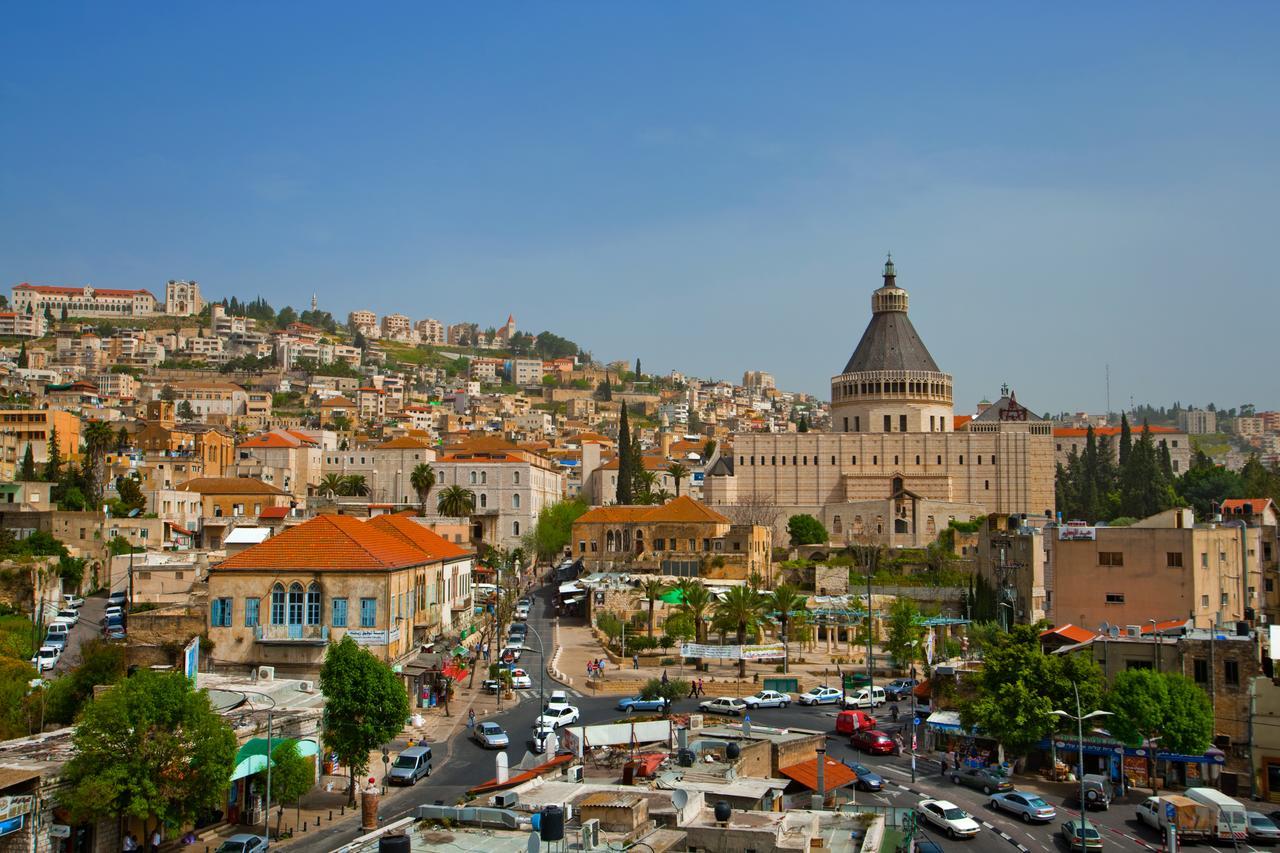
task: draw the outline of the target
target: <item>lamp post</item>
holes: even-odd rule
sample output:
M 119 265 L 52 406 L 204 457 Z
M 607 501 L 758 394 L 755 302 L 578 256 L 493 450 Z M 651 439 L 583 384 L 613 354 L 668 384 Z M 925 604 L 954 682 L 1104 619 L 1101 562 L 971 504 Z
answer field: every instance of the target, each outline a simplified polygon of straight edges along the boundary
M 1154 645 L 1155 667 L 1157 674 L 1161 671 L 1160 639 L 1157 628 L 1158 624 L 1157 620 L 1153 618 L 1147 620 L 1152 627 L 1152 637 Z
M 546 670 L 546 664 L 544 646 L 539 633 L 530 625 L 526 624 L 529 631 L 538 640 L 538 647 L 536 651 L 540 658 L 539 701 L 540 715 L 545 711 L 544 691 Z M 520 648 L 524 651 L 533 652 L 535 650 L 523 643 Z M 539 726 L 535 721 L 534 732 L 535 739 L 539 737 Z
M 1073 682 L 1073 692 L 1075 697 L 1076 711 L 1074 715 L 1062 710 L 1052 710 L 1052 714 L 1057 716 L 1076 721 L 1078 729 L 1078 774 L 1080 786 L 1080 802 L 1081 822 L 1078 833 L 1081 853 L 1086 853 L 1085 833 L 1088 825 L 1087 818 L 1087 802 L 1085 796 L 1085 788 L 1083 766 L 1083 721 L 1105 716 L 1111 716 L 1112 712 L 1101 710 L 1096 710 L 1082 715 L 1077 683 Z

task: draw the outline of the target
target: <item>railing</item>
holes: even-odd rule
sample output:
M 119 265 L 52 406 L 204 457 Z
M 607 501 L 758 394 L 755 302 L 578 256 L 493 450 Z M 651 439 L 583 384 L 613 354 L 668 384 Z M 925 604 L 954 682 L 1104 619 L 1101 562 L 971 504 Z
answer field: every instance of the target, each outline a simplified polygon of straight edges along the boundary
M 308 625 L 298 624 L 276 625 L 257 625 L 254 630 L 255 636 L 255 641 L 269 643 L 279 642 L 284 643 L 327 643 L 329 638 L 329 625 Z

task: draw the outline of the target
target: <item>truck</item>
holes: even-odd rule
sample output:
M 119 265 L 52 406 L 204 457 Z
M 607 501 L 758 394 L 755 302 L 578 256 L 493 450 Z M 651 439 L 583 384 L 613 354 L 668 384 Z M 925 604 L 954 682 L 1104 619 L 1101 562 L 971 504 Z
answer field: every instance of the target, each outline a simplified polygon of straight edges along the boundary
M 1173 822 L 1179 841 L 1209 840 L 1214 837 L 1217 825 L 1217 809 L 1182 795 L 1149 796 L 1137 807 L 1136 814 L 1138 819 L 1164 836 L 1170 823 L 1170 807 L 1172 807 Z
M 1186 789 L 1185 795 L 1188 799 L 1208 807 L 1215 813 L 1215 824 L 1214 835 L 1218 840 L 1229 841 L 1237 840 L 1246 842 L 1248 825 L 1245 806 L 1215 788 L 1195 787 Z

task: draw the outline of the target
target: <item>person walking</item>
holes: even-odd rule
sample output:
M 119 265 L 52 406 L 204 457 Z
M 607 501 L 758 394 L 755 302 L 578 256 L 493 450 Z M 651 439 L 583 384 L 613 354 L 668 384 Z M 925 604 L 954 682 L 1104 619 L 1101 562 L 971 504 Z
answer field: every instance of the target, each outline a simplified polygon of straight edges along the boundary
M 466 725 L 469 730 L 474 728 L 475 722 L 475 712 L 473 708 L 468 711 L 468 717 Z
M 159 853 L 160 846 L 162 842 L 162 837 L 159 825 L 153 832 L 151 838 L 150 853 Z
M 941 769 L 940 774 L 945 777 L 947 773 L 948 769 L 948 759 L 945 753 L 941 759 L 940 764 Z
M 697 684 L 696 680 L 690 680 L 689 691 L 688 698 L 697 698 Z
M 122 847 L 124 853 L 136 853 L 137 849 L 137 843 L 131 832 L 126 832 L 124 836 Z
M 639 670 L 640 657 L 637 652 L 636 654 L 633 654 L 633 670 Z

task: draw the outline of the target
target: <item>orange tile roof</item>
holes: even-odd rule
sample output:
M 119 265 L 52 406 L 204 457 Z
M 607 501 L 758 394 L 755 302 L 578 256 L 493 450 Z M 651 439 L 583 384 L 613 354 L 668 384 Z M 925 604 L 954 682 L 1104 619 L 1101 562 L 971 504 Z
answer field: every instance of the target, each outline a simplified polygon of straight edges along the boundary
M 302 442 L 294 436 L 273 431 L 264 433 L 247 440 L 240 445 L 243 448 L 295 448 L 301 446 Z
M 1056 427 L 1053 431 L 1054 437 L 1087 437 L 1088 428 L 1063 427 Z M 1118 436 L 1122 433 L 1120 426 L 1103 426 L 1094 428 L 1095 436 Z M 1154 435 L 1159 434 L 1180 434 L 1184 430 L 1163 426 L 1150 426 L 1146 428 Z M 1141 435 L 1142 427 L 1133 427 L 1132 432 L 1135 439 Z
M 973 415 L 956 415 L 953 419 L 953 430 L 957 430 L 964 426 L 973 419 Z
M 1254 514 L 1260 514 L 1266 511 L 1272 504 L 1271 498 L 1239 498 L 1224 500 L 1221 505 L 1222 511 L 1237 514 L 1243 514 L 1247 504 Z
M 189 480 L 175 487 L 178 491 L 190 491 L 202 494 L 252 494 L 285 495 L 283 491 L 260 480 L 251 478 L 223 477 L 204 477 Z
M 474 453 L 500 451 L 513 451 L 518 449 L 517 445 L 504 439 L 491 436 L 484 436 L 472 437 L 468 435 L 460 441 L 450 443 L 448 449 L 453 453 L 469 452 Z
M 398 514 L 382 514 L 367 522 L 368 526 L 381 530 L 409 542 L 422 551 L 437 560 L 457 559 L 471 555 L 473 552 L 447 540 L 428 528 L 414 521 L 406 515 Z
M 320 407 L 352 407 L 355 405 L 353 401 L 343 396 L 335 396 L 337 397 L 328 398 L 320 402 Z
M 259 519 L 280 519 L 287 518 L 291 508 L 284 506 L 277 507 L 267 507 L 263 509 L 259 515 Z
M 1185 628 L 1190 620 L 1185 619 L 1174 619 L 1165 621 L 1157 622 L 1154 629 L 1158 633 L 1162 633 L 1181 628 Z M 1150 634 L 1153 629 L 1152 625 L 1148 623 L 1141 628 L 1141 633 L 1146 634 Z
M 319 515 L 299 525 L 290 528 L 217 564 L 212 570 L 259 569 L 321 571 L 383 571 L 420 565 L 433 561 L 430 556 L 407 540 L 349 516 L 333 515 Z
M 83 295 L 83 287 L 32 285 L 28 283 L 23 283 L 12 288 L 16 290 L 27 290 L 49 295 Z M 111 297 L 131 297 L 145 293 L 154 297 L 148 290 L 142 289 L 137 290 L 102 288 L 93 287 L 94 296 Z
M 824 763 L 824 788 L 828 792 L 857 782 L 857 774 L 843 763 L 824 755 L 822 759 Z M 817 790 L 818 757 L 778 770 L 782 774 L 811 790 Z
M 406 436 L 401 436 L 384 442 L 375 446 L 375 449 L 425 449 L 429 448 L 429 444 L 419 439 Z
M 467 452 L 465 453 L 454 453 L 440 457 L 436 461 L 441 463 L 452 462 L 469 462 L 478 464 L 501 463 L 513 463 L 528 462 L 526 460 L 514 455 L 503 453 L 481 452 Z
M 1073 643 L 1082 643 L 1093 639 L 1098 635 L 1094 631 L 1069 623 L 1062 626 L 1041 631 L 1040 637 L 1043 638 L 1050 635 L 1059 636 Z
M 319 446 L 320 442 L 313 437 L 305 433 L 295 430 L 291 430 L 285 429 L 283 432 L 296 438 L 304 444 L 315 446 Z
M 606 506 L 591 508 L 576 521 L 587 523 L 703 523 L 730 524 L 731 520 L 685 494 L 659 506 Z

